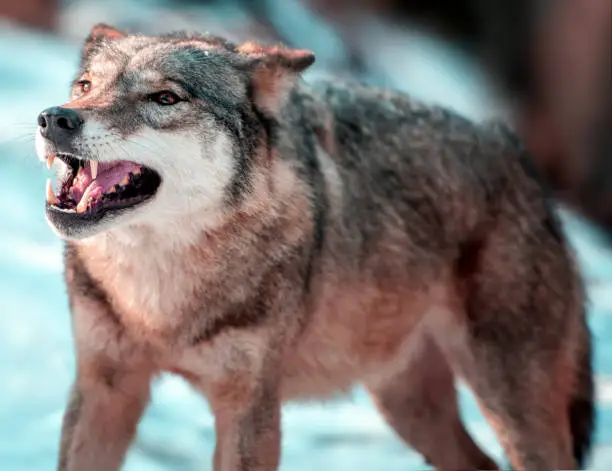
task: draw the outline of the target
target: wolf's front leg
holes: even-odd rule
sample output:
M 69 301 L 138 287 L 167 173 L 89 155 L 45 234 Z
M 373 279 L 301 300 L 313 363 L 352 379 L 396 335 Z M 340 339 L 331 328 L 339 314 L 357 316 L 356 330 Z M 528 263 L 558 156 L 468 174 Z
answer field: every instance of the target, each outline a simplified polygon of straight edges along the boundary
M 127 449 L 135 434 L 137 424 L 148 401 L 149 393 L 150 375 L 143 372 L 129 372 L 119 365 L 101 367 L 99 364 L 86 366 L 80 370 L 72 389 L 69 403 L 64 417 L 58 471 L 116 471 L 120 469 Z
M 255 394 L 248 402 L 241 404 L 219 397 L 212 402 L 215 415 L 217 440 L 215 450 L 214 471 L 276 471 L 279 467 L 281 440 L 280 415 L 281 407 L 279 397 L 274 388 L 267 388 Z

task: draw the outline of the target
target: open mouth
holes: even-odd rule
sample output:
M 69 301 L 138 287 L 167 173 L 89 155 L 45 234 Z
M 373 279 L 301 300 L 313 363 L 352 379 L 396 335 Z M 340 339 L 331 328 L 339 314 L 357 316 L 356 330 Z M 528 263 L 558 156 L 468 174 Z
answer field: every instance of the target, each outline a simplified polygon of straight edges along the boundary
M 68 154 L 57 153 L 48 155 L 47 164 L 50 169 L 56 157 L 66 164 L 66 170 L 60 181 L 58 193 L 54 191 L 50 180 L 47 181 L 46 198 L 47 210 L 76 218 L 82 218 L 90 220 L 97 220 L 108 211 L 115 211 L 135 206 L 151 198 L 157 190 L 161 182 L 161 178 L 157 172 L 145 166 L 129 161 L 119 161 L 102 162 L 77 158 Z

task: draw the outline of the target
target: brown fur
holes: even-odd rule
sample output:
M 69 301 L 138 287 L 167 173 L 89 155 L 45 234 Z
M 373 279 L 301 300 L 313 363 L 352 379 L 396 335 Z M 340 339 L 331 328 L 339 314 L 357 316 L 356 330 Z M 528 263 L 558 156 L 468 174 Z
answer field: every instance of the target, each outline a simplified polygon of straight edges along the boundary
M 562 232 L 529 160 L 510 134 L 496 126 L 476 126 L 444 110 L 422 106 L 401 95 L 357 86 L 295 86 L 275 114 L 274 136 L 259 134 L 251 168 L 251 188 L 216 229 L 194 230 L 206 211 L 176 222 L 168 232 L 152 230 L 143 224 L 109 231 L 67 245 L 66 279 L 70 295 L 78 360 L 77 380 L 65 422 L 60 471 L 109 471 L 118 469 L 148 397 L 149 380 L 160 371 L 178 371 L 208 398 L 216 418 L 217 443 L 214 460 L 215 471 L 275 471 L 280 459 L 280 407 L 284 400 L 332 396 L 362 381 L 395 431 L 439 469 L 493 469 L 496 465 L 474 443 L 459 420 L 453 378 L 462 377 L 472 389 L 518 470 L 575 469 L 569 410 L 578 387 L 579 354 L 590 344 L 584 318 L 582 287 Z M 266 95 L 268 89 L 255 79 L 255 91 Z

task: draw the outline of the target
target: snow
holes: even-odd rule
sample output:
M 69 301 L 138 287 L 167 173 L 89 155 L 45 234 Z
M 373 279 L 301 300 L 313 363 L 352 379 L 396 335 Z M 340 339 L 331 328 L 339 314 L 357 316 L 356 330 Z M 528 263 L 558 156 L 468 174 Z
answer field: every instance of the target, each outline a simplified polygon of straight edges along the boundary
M 45 107 L 63 102 L 76 63 L 78 48 L 74 43 L 0 24 L 0 214 L 0 428 L 0 471 L 40 471 L 54 469 L 58 448 L 61 418 L 74 365 L 67 301 L 62 279 L 61 244 L 44 222 L 43 206 L 46 172 L 34 153 L 33 135 L 37 113 Z M 356 389 L 353 397 L 324 404 L 289 405 L 284 409 L 283 471 L 302 471 L 320 469 L 347 471 L 356 469 L 394 471 L 426 468 L 419 456 L 404 446 L 388 429 L 361 389 Z M 129 454 L 125 468 L 129 471 L 198 471 L 210 469 L 214 442 L 213 421 L 205 402 L 176 377 L 165 376 L 154 387 L 153 402 L 140 426 L 138 437 Z M 593 230 L 576 218 L 564 213 L 567 226 L 589 284 L 591 300 L 589 319 L 596 341 L 596 364 L 599 388 L 597 445 L 593 468 L 603 470 L 612 468 L 612 255 L 602 244 Z M 418 50 L 407 67 L 397 60 L 389 70 L 389 58 L 403 47 L 396 38 L 378 46 L 384 52 L 376 61 L 387 64 L 385 74 L 390 77 L 402 77 L 402 82 L 392 81 L 392 85 L 450 105 L 477 118 L 487 113 L 487 109 L 475 107 L 475 95 L 483 92 L 477 78 L 457 73 L 463 63 L 444 51 L 435 56 L 421 53 L 425 49 L 431 52 L 436 46 L 427 41 L 419 43 L 412 39 L 404 47 Z M 462 410 L 469 428 L 478 441 L 498 459 L 502 456 L 500 447 L 469 394 L 463 389 L 461 395 Z M 452 73 L 443 65 L 450 64 Z

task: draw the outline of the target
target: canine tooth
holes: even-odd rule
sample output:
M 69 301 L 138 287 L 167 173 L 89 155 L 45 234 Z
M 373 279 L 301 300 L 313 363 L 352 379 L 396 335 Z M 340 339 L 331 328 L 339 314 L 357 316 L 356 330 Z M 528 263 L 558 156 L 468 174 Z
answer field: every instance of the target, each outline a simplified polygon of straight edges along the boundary
M 139 168 L 138 168 L 132 172 L 134 175 L 138 175 L 142 173 L 142 170 Z
M 96 178 L 98 171 L 98 161 L 91 160 L 90 163 L 91 173 L 92 179 L 96 179 Z
M 52 169 L 51 168 L 55 159 L 55 154 L 53 153 L 51 153 L 47 158 L 46 164 L 48 169 Z
M 117 190 L 116 185 L 112 187 L 105 193 L 110 194 L 115 193 Z
M 60 202 L 53 190 L 51 179 L 47 179 L 46 184 L 46 200 L 48 204 L 53 205 L 58 205 Z
M 76 211 L 78 213 L 82 213 L 86 212 L 88 203 L 83 197 L 77 206 Z
M 120 180 L 120 185 L 123 186 L 127 185 L 129 182 L 129 175 L 125 175 L 121 181 Z

